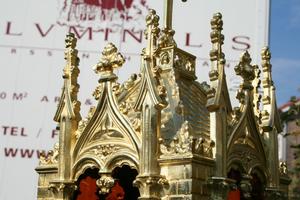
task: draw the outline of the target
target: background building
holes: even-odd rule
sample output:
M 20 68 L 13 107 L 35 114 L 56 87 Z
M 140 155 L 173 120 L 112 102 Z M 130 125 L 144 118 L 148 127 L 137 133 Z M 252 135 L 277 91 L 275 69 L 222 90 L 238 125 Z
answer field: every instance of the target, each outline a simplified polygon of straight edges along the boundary
M 284 128 L 283 135 L 279 137 L 279 144 L 280 142 L 279 149 L 280 159 L 284 162 L 286 162 L 289 172 L 290 177 L 292 181 L 289 188 L 289 196 L 293 199 L 300 199 L 299 191 L 300 192 L 300 163 L 300 128 L 299 123 L 300 115 L 299 110 L 300 112 L 300 98 L 292 97 L 290 101 L 280 107 L 282 122 L 283 120 Z

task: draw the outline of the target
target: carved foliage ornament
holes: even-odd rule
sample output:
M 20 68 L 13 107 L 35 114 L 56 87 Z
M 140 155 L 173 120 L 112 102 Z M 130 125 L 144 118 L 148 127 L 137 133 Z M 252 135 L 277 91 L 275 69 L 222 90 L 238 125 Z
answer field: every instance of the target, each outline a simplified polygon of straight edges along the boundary
M 104 145 L 100 145 L 90 150 L 92 153 L 98 156 L 100 156 L 101 159 L 105 159 L 108 156 L 118 151 L 119 149 L 119 147 L 118 147 L 113 144 L 108 144 Z
M 252 166 L 258 166 L 256 165 L 263 166 L 264 166 L 260 160 L 257 155 L 257 151 L 256 153 L 255 150 L 251 149 L 248 149 L 248 151 L 245 147 L 244 149 L 240 149 L 233 151 L 235 152 L 230 155 L 231 159 L 237 160 L 241 161 L 242 165 L 245 169 L 247 171 L 249 171 Z
M 252 81 L 255 77 L 255 69 L 251 64 L 252 59 L 251 59 L 250 55 L 247 50 L 244 54 L 243 52 L 241 59 L 240 57 L 240 61 L 238 64 L 234 69 L 235 69 L 236 74 L 241 76 L 243 80 L 243 82 L 241 86 L 241 88 L 246 89 L 252 89 L 253 87 L 251 83 L 252 83 Z
M 103 76 L 110 75 L 112 75 L 114 69 L 119 67 L 122 66 L 125 61 L 124 57 L 120 54 L 114 44 L 110 43 L 108 43 L 105 47 L 103 53 L 102 51 L 102 56 L 96 66 L 94 66 L 94 69 L 95 73 L 100 74 Z
M 194 75 L 195 71 L 195 65 L 192 59 L 182 53 L 178 52 L 176 52 L 175 63 L 175 68 L 180 69 L 185 71 L 190 72 Z
M 192 135 L 192 131 L 188 121 L 185 121 L 182 125 L 182 126 L 173 139 L 170 143 L 171 144 L 166 144 L 164 140 L 160 137 L 160 148 L 161 154 L 162 152 L 161 158 L 165 158 L 177 156 L 192 156 L 193 154 L 197 154 L 208 157 L 212 157 L 212 150 L 216 144 L 212 141 L 211 140 L 207 146 L 207 141 L 203 138 L 196 138 Z
M 47 156 L 46 154 L 43 150 L 40 154 L 40 158 L 39 163 L 41 165 L 47 165 L 56 164 L 58 163 L 59 149 L 59 145 L 57 142 L 54 146 L 54 150 L 52 151 L 53 150 L 48 151 Z
M 286 177 L 288 174 L 287 163 L 285 162 L 280 162 L 279 165 L 279 171 L 281 175 L 285 175 Z
M 158 46 L 161 48 L 172 46 L 175 46 L 176 48 L 177 45 L 173 37 L 175 33 L 175 31 L 173 30 L 168 29 L 164 29 L 163 28 L 162 33 L 158 41 Z
M 77 188 L 75 184 L 71 182 L 50 182 L 50 183 L 48 187 L 49 191 L 50 190 L 54 193 L 62 192 L 72 194 Z
M 96 181 L 96 183 L 100 190 L 99 189 L 99 194 L 105 194 L 109 193 L 110 189 L 114 186 L 114 179 L 109 175 L 105 175 L 105 174 L 101 176 L 101 178 Z

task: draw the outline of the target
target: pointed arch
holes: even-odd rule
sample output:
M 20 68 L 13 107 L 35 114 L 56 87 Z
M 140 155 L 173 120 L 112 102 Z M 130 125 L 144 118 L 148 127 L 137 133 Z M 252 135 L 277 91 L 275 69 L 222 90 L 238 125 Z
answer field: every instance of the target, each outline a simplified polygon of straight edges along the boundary
M 90 168 L 93 169 L 97 168 L 97 169 L 101 170 L 99 169 L 103 168 L 101 162 L 100 164 L 96 158 L 91 156 L 92 157 L 84 157 L 76 162 L 73 167 L 73 171 L 76 173 L 74 173 L 72 178 L 75 180 L 77 180 L 78 179 L 80 175 L 84 174 L 85 171 Z
M 122 167 L 123 165 L 127 165 L 131 168 L 136 170 L 139 171 L 139 161 L 137 157 L 133 154 L 128 152 L 118 152 L 107 162 L 105 167 L 110 170 L 113 170 L 114 167 Z

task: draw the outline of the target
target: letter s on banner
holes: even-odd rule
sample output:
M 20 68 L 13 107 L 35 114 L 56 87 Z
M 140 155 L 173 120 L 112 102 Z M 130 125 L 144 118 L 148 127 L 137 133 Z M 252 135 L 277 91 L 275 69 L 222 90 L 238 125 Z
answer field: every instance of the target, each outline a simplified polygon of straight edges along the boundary
M 250 37 L 246 36 L 236 36 L 232 38 L 233 43 L 235 43 L 235 45 L 232 45 L 232 49 L 236 50 L 241 51 L 249 50 L 251 46 L 250 43 Z

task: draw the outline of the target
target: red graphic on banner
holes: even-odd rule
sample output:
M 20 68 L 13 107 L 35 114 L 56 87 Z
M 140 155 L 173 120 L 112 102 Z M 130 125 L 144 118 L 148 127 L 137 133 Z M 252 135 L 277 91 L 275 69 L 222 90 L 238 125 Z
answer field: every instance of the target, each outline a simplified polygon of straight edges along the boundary
M 58 24 L 63 25 L 83 27 L 93 27 L 93 29 L 102 30 L 108 27 L 116 29 L 117 27 L 131 26 L 130 30 L 139 28 L 140 21 L 144 19 L 148 11 L 148 7 L 145 0 L 64 0 L 62 6 L 61 4 L 60 16 L 58 20 Z M 130 25 L 124 25 L 124 21 L 126 22 L 130 22 Z
M 132 5 L 133 0 L 126 0 L 122 2 L 121 0 L 88 0 L 84 0 L 83 3 L 87 5 L 90 5 L 102 7 L 104 9 L 106 9 L 111 10 L 116 8 L 120 11 L 124 11 L 126 9 L 130 8 Z M 78 0 L 74 0 L 73 2 L 78 2 Z

